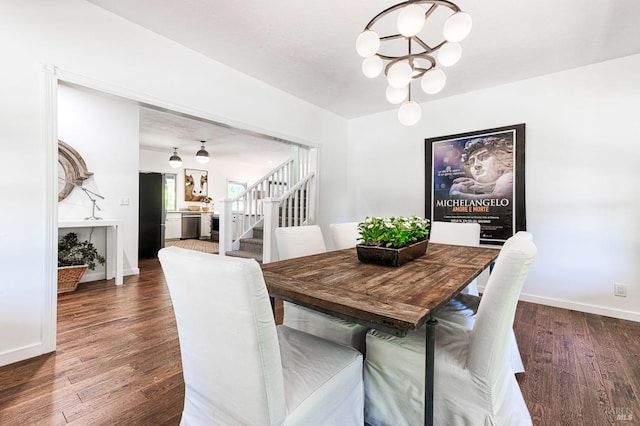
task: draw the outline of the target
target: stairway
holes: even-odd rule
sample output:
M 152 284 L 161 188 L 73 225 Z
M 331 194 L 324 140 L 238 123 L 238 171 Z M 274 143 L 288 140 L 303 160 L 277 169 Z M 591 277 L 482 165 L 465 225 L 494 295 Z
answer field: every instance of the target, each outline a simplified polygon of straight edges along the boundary
M 227 251 L 224 255 L 228 256 L 244 258 L 252 258 L 261 263 L 263 259 L 263 227 L 253 227 L 253 238 L 244 238 L 239 240 L 240 244 L 240 249 L 238 250 Z

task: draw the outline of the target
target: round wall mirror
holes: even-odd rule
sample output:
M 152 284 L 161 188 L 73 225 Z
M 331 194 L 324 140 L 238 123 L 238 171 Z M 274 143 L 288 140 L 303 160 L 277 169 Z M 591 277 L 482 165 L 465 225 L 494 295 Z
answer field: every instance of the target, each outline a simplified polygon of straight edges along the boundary
M 85 180 L 94 174 L 88 171 L 85 162 L 79 153 L 69 145 L 59 139 L 58 144 L 58 152 L 59 156 L 58 161 L 58 202 L 62 201 L 71 193 L 75 186 L 81 186 L 84 180 Z

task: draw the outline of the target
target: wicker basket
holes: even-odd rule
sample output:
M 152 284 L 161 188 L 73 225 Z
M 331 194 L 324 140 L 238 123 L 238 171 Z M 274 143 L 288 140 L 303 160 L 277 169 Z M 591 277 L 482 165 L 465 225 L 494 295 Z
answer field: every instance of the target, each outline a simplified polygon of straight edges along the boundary
M 75 290 L 80 280 L 89 266 L 85 264 L 86 265 L 76 265 L 70 266 L 58 267 L 58 294 L 63 293 L 70 292 Z

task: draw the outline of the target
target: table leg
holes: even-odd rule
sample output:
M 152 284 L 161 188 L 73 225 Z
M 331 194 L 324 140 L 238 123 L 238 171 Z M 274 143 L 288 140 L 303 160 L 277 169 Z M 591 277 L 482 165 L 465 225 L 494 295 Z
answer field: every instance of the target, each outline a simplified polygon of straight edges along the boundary
M 431 318 L 427 321 L 426 328 L 426 340 L 425 363 L 425 401 L 424 424 L 428 426 L 433 426 L 434 384 L 434 363 L 435 341 L 435 331 L 437 323 L 437 319 Z

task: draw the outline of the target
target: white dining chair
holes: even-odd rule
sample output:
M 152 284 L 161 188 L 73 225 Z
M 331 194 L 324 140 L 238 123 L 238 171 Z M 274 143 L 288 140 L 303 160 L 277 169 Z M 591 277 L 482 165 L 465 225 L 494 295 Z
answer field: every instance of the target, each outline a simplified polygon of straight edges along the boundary
M 453 299 L 435 314 L 436 319 L 443 319 L 450 322 L 454 322 L 467 328 L 472 329 L 475 321 L 478 308 L 480 301 L 480 296 L 471 294 L 460 294 Z M 525 370 L 515 335 L 512 330 L 510 334 L 510 342 L 509 347 L 511 364 L 514 373 L 523 373 Z M 533 235 L 525 231 L 518 231 L 514 236 L 507 240 L 501 249 L 503 249 L 519 239 L 526 239 L 533 242 Z
M 159 257 L 169 290 L 177 325 L 185 388 L 184 408 L 180 425 L 194 425 L 363 425 L 362 354 L 356 350 L 283 326 L 276 326 L 261 269 L 255 260 L 219 256 L 175 247 L 160 249 Z
M 304 307 L 284 300 L 283 305 L 283 324 L 289 327 L 309 333 L 341 344 L 350 346 L 359 350 L 364 354 L 365 346 L 365 338 L 368 327 Z M 326 248 L 322 232 L 319 226 L 315 225 L 307 226 L 281 227 L 275 229 L 276 243 L 280 260 L 283 260 L 326 252 Z
M 469 246 L 480 246 L 480 240 L 481 226 L 477 223 L 460 223 L 450 222 L 434 221 L 430 223 L 429 237 L 429 241 L 435 243 Z M 461 291 L 462 294 L 467 294 L 478 295 L 477 280 L 473 280 L 466 288 Z
M 330 230 L 333 241 L 334 250 L 338 250 L 355 247 L 361 240 L 358 228 L 359 222 L 345 222 L 341 223 L 333 223 L 329 225 Z
M 509 338 L 512 328 L 519 294 L 537 251 L 533 241 L 526 239 L 517 239 L 501 250 L 479 305 L 476 322 L 472 330 L 446 321 L 438 321 L 436 328 L 434 365 L 435 369 L 434 396 L 434 425 L 532 425 L 531 418 L 512 369 L 509 357 Z M 372 426 L 385 425 L 400 426 L 422 424 L 424 416 L 425 327 L 402 338 L 375 330 L 369 332 L 366 339 L 367 349 L 365 360 L 365 421 Z

